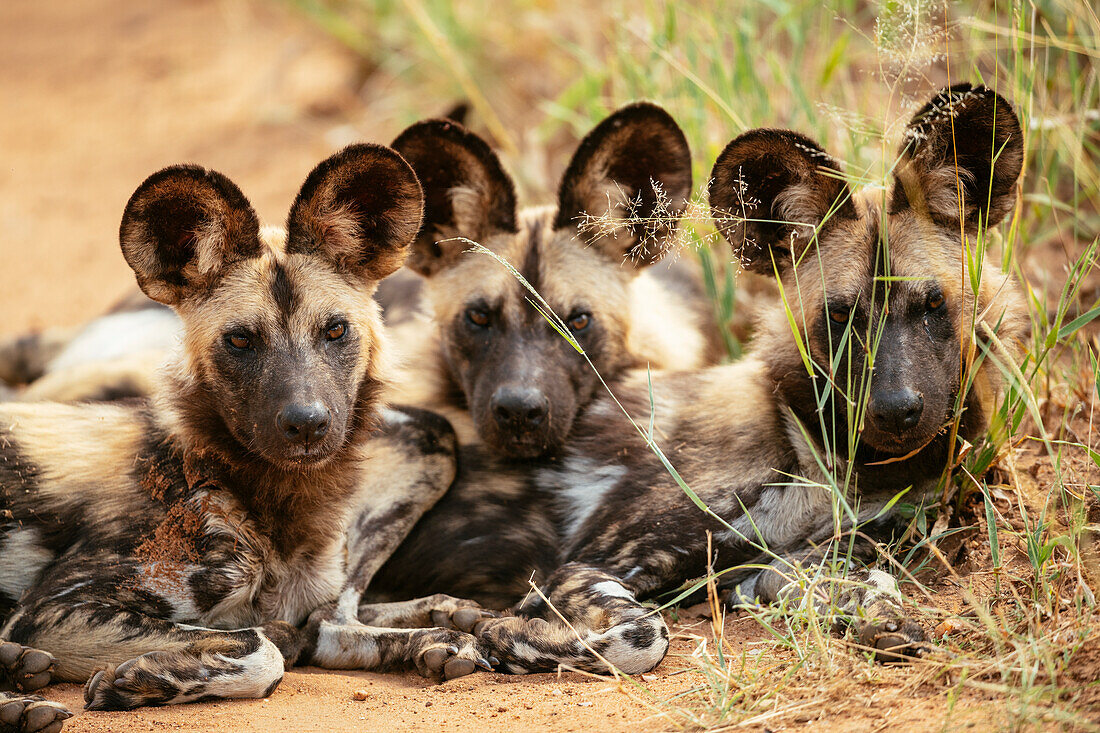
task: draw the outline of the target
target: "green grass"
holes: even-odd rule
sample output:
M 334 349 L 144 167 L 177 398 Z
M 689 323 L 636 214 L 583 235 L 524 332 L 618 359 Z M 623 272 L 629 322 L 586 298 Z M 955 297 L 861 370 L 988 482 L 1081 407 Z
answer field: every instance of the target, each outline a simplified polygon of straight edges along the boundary
M 1024 358 L 1012 363 L 994 348 L 970 353 L 973 366 L 991 359 L 1008 385 L 986 438 L 964 449 L 957 469 L 944 479 L 942 501 L 934 508 L 899 503 L 914 521 L 908 544 L 897 552 L 917 613 L 964 629 L 949 639 L 950 654 L 898 675 L 879 670 L 834 640 L 812 609 L 763 609 L 757 619 L 770 631 L 765 655 L 725 639 L 722 623 L 698 640 L 706 649 L 691 657 L 695 681 L 673 700 L 646 699 L 673 724 L 691 727 L 790 723 L 847 678 L 895 687 L 901 696 L 930 685 L 941 704 L 932 725 L 948 730 L 969 722 L 967 707 L 988 694 L 997 695 L 996 717 L 981 724 L 999 729 L 1090 728 L 1100 694 L 1072 674 L 1084 648 L 1100 649 L 1095 592 L 1100 592 L 1100 559 L 1096 550 L 1100 462 L 1097 428 L 1100 294 L 1100 18 L 1090 0 L 1058 0 L 955 3 L 888 2 L 873 4 L 844 0 L 826 7 L 810 0 L 659 2 L 648 0 L 572 3 L 414 0 L 291 0 L 294 5 L 408 91 L 407 122 L 441 111 L 458 98 L 473 102 L 474 126 L 489 133 L 529 200 L 547 200 L 574 142 L 614 108 L 636 99 L 651 99 L 668 109 L 684 129 L 694 153 L 697 197 L 684 228 L 685 244 L 697 250 L 730 359 L 740 357 L 743 346 L 729 327 L 741 324 L 745 275 L 737 275 L 728 248 L 718 245 L 702 193 L 714 159 L 731 137 L 756 126 L 789 127 L 811 135 L 841 161 L 854 185 L 885 185 L 896 157 L 899 134 L 912 111 L 943 85 L 965 81 L 990 85 L 1013 102 L 1024 126 L 1027 156 L 1017 210 L 1009 220 L 971 241 L 966 255 L 976 264 L 988 253 L 1019 279 L 1027 293 L 1032 329 Z M 964 523 L 978 526 L 981 540 L 970 550 L 981 570 L 962 578 L 943 554 Z M 920 580 L 929 574 L 943 576 L 961 600 L 961 611 L 946 613 Z M 835 512 L 848 515 L 846 476 L 833 476 Z M 791 569 L 805 585 L 823 582 L 820 577 Z M 635 425 L 644 440 L 660 450 L 644 426 Z M 829 371 L 806 356 L 806 369 Z

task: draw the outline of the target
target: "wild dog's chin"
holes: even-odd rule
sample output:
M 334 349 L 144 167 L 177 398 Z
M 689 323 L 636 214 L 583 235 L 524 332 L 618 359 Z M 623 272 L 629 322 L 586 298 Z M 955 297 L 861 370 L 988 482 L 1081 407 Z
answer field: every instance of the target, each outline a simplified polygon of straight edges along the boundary
M 335 448 L 331 448 L 324 446 L 318 446 L 309 448 L 299 447 L 282 451 L 277 454 L 264 454 L 263 458 L 276 467 L 286 472 L 308 471 L 320 468 L 332 461 L 339 451 Z
M 560 450 L 571 428 L 572 419 L 567 426 L 558 421 L 553 422 L 545 429 L 518 435 L 499 429 L 491 420 L 476 425 L 480 438 L 486 446 L 506 459 L 519 460 L 531 460 L 554 454 Z
M 940 425 L 933 424 L 927 427 L 922 424 L 900 435 L 886 430 L 879 430 L 872 424 L 868 423 L 860 435 L 860 446 L 874 454 L 875 458 L 882 460 L 905 457 L 919 452 L 932 443 L 941 432 Z
M 346 440 L 345 431 L 336 431 L 337 435 L 331 432 L 318 442 L 310 445 L 290 444 L 280 441 L 266 441 L 253 439 L 252 441 L 240 441 L 241 445 L 248 446 L 249 452 L 280 470 L 291 473 L 318 469 L 332 461 L 345 448 Z
M 551 446 L 544 440 L 518 440 L 505 437 L 494 447 L 507 458 L 518 460 L 525 460 L 536 459 L 551 450 Z

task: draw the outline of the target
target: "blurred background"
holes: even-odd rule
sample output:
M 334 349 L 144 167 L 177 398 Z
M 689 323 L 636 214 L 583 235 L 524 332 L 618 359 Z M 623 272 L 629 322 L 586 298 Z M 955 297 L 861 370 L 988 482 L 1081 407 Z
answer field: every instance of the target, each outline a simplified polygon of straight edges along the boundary
M 1010 428 L 960 452 L 964 468 L 934 521 L 914 510 L 920 536 L 934 543 L 970 527 L 946 552 L 979 595 L 953 607 L 937 585 L 936 601 L 985 624 L 983 632 L 960 636 L 959 648 L 980 655 L 975 667 L 962 655 L 953 671 L 914 666 L 911 674 L 856 666 L 840 645 L 808 652 L 786 630 L 748 659 L 718 641 L 698 660 L 708 682 L 660 708 L 693 729 L 761 713 L 754 723 L 799 725 L 842 702 L 855 717 L 841 729 L 871 730 L 861 715 L 880 712 L 889 726 L 897 710 L 913 716 L 945 706 L 944 721 L 969 705 L 982 730 L 1074 729 L 1076 708 L 1088 711 L 1093 730 L 1100 709 L 1100 20 L 1095 0 L 0 0 L 0 335 L 79 324 L 135 289 L 116 241 L 118 224 L 129 194 L 154 170 L 178 162 L 195 162 L 221 171 L 241 186 L 264 221 L 279 224 L 310 168 L 334 150 L 354 141 L 390 142 L 406 125 L 467 101 L 470 126 L 493 142 L 527 204 L 552 203 L 560 175 L 579 138 L 614 108 L 638 98 L 663 105 L 683 126 L 694 152 L 696 204 L 683 229 L 684 254 L 700 264 L 731 356 L 742 349 L 752 297 L 769 297 L 756 275 L 737 274 L 723 243 L 716 242 L 702 192 L 718 153 L 737 134 L 756 126 L 791 127 L 817 138 L 858 185 L 886 186 L 901 131 L 914 110 L 937 90 L 963 80 L 993 87 L 1011 100 L 1023 121 L 1027 158 L 1016 213 L 981 241 L 976 257 L 989 247 L 1030 296 L 1031 343 L 995 419 Z M 939 712 L 927 715 L 930 727 L 939 725 Z
M 610 110 L 633 99 L 648 98 L 666 106 L 686 130 L 696 157 L 696 190 L 703 190 L 713 159 L 730 138 L 753 126 L 793 127 L 817 137 L 861 183 L 882 183 L 907 115 L 947 82 L 983 81 L 1014 101 L 1027 126 L 1029 157 L 1020 217 L 1003 231 L 1036 297 L 1057 300 L 1074 264 L 1089 266 L 1070 303 L 1074 313 L 1086 311 L 1100 297 L 1094 263 L 1080 260 L 1099 232 L 1100 26 L 1092 0 L 952 3 L 779 0 L 763 2 L 612 0 L 462 0 L 161 0 L 126 4 L 110 0 L 7 0 L 0 4 L 0 150 L 0 333 L 75 323 L 103 310 L 130 287 L 131 277 L 117 249 L 117 225 L 127 197 L 146 175 L 165 165 L 189 160 L 220 170 L 239 184 L 267 223 L 280 223 L 306 172 L 325 155 L 354 140 L 389 141 L 407 124 L 468 100 L 471 126 L 494 141 L 528 204 L 549 202 L 576 140 Z M 707 263 L 718 308 L 734 308 L 728 253 L 717 247 Z M 687 234 L 705 240 L 709 225 L 702 217 Z

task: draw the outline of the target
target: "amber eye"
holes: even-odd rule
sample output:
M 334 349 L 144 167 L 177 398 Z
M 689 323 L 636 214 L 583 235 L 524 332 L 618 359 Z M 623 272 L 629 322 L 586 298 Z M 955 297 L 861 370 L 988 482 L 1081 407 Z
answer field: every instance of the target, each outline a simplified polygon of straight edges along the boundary
M 586 313 L 581 313 L 572 315 L 567 324 L 572 331 L 577 332 L 583 331 L 585 329 L 590 325 L 592 319 L 590 315 Z
M 936 310 L 943 306 L 945 300 L 941 291 L 934 291 L 927 296 L 926 306 L 927 310 Z
M 466 311 L 466 317 L 469 322 L 476 326 L 483 328 L 488 327 L 490 320 L 489 314 L 482 310 L 474 308 L 471 308 Z
M 842 308 L 830 308 L 829 313 L 829 318 L 835 323 L 842 325 L 847 323 L 850 317 L 850 310 Z
M 227 344 L 234 349 L 241 351 L 243 351 L 251 349 L 251 341 L 248 336 L 240 333 L 234 333 L 232 334 L 228 334 L 225 338 Z
M 330 341 L 335 341 L 341 339 L 345 334 L 347 330 L 346 322 L 339 322 L 330 326 L 325 332 L 325 337 Z

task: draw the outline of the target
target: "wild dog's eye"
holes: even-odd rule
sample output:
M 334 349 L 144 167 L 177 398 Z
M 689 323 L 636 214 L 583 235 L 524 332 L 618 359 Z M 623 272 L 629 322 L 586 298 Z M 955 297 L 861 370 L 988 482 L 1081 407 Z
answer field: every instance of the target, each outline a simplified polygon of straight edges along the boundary
M 248 335 L 240 332 L 235 332 L 225 335 L 225 342 L 232 350 L 241 351 L 247 351 L 252 349 L 252 342 Z
M 579 332 L 585 330 L 590 324 L 592 319 L 589 313 L 580 312 L 572 315 L 567 323 L 568 327 L 574 332 Z
M 850 309 L 842 306 L 834 306 L 829 308 L 829 317 L 835 324 L 843 325 L 847 323 L 850 317 L 851 311 Z
M 469 308 L 466 312 L 466 317 L 469 322 L 477 327 L 484 328 L 488 327 L 490 323 L 490 319 L 489 314 L 482 310 L 475 308 Z
M 330 341 L 335 341 L 341 339 L 346 334 L 347 328 L 347 324 L 342 321 L 329 325 L 325 332 L 326 339 Z
M 939 309 L 944 305 L 945 299 L 941 291 L 935 290 L 930 293 L 927 297 L 926 304 L 926 308 L 930 311 Z

